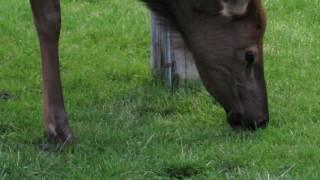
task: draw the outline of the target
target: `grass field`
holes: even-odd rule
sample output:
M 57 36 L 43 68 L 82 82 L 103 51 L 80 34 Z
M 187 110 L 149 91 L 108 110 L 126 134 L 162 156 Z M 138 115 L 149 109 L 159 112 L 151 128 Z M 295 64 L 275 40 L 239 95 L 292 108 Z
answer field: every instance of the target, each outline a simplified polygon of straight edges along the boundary
M 28 1 L 14 0 L 0 0 L 0 107 L 0 179 L 163 179 L 178 178 L 213 179 L 320 179 L 320 27 L 319 0 L 286 1 L 282 0 L 264 0 L 268 13 L 269 21 L 265 45 L 265 65 L 268 87 L 271 122 L 267 130 L 260 130 L 255 133 L 234 131 L 228 127 L 223 110 L 215 104 L 201 85 L 185 85 L 172 92 L 152 77 L 149 66 L 150 47 L 148 11 L 139 3 L 133 0 L 63 0 L 63 28 L 61 40 L 61 66 L 66 105 L 72 126 L 78 143 L 61 151 L 53 149 L 46 151 L 39 147 L 38 139 L 43 137 L 40 65 L 37 39 L 33 26 Z

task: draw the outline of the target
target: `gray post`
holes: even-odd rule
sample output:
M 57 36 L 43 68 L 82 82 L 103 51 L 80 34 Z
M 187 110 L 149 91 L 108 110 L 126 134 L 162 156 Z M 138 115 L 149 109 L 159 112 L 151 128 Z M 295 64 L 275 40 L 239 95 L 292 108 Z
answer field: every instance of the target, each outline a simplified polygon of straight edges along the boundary
M 152 60 L 151 64 L 153 70 L 156 75 L 159 75 L 165 79 L 165 81 L 170 88 L 175 80 L 180 81 L 195 80 L 199 79 L 199 75 L 192 56 L 185 44 L 183 39 L 179 33 L 174 31 L 170 28 L 168 23 L 163 19 L 159 17 L 152 13 Z

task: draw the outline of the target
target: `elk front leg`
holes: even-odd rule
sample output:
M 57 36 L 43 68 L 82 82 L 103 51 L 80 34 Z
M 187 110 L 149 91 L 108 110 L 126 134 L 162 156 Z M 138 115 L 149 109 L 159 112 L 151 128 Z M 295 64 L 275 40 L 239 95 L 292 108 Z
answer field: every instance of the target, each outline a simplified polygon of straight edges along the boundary
M 67 115 L 65 111 L 61 82 L 59 67 L 59 56 L 58 54 L 59 38 L 61 26 L 60 0 L 30 0 L 31 6 L 33 13 L 34 21 L 38 34 L 40 45 L 42 63 L 43 85 L 44 109 L 44 118 L 45 128 L 47 135 L 49 139 L 59 143 L 70 143 L 72 140 L 72 134 L 68 124 Z

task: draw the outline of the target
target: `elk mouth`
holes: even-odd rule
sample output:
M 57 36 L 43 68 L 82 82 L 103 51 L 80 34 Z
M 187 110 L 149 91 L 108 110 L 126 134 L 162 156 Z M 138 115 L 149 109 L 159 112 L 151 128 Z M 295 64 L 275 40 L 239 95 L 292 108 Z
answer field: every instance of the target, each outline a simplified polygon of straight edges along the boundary
M 231 111 L 227 113 L 227 120 L 229 124 L 233 129 L 237 129 L 248 130 L 254 131 L 260 128 L 263 129 L 267 128 L 269 120 L 268 121 L 268 117 L 261 117 L 254 119 L 250 118 L 246 118 L 242 113 L 238 112 L 233 112 Z

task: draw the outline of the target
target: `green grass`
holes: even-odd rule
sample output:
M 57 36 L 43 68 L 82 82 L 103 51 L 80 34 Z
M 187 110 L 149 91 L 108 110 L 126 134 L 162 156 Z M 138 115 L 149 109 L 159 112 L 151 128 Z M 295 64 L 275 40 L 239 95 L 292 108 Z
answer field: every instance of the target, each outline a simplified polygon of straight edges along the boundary
M 78 143 L 61 151 L 42 151 L 35 141 L 43 136 L 40 65 L 37 41 L 28 1 L 14 0 L 0 0 L 0 92 L 9 94 L 9 100 L 0 100 L 0 179 L 169 179 L 173 177 L 181 177 L 199 179 L 279 179 L 320 179 L 320 173 L 320 49 L 320 17 L 319 13 L 320 2 L 316 0 L 285 1 L 281 0 L 265 0 L 269 21 L 265 45 L 265 67 L 268 84 L 271 119 L 269 128 L 255 133 L 245 132 L 236 132 L 228 127 L 223 110 L 213 102 L 201 85 L 185 85 L 172 92 L 152 77 L 149 66 L 150 42 L 149 33 L 149 15 L 147 10 L 137 2 L 132 0 L 64 0 L 62 4 L 63 12 L 63 28 L 61 40 L 61 63 L 65 100 L 72 126 Z

